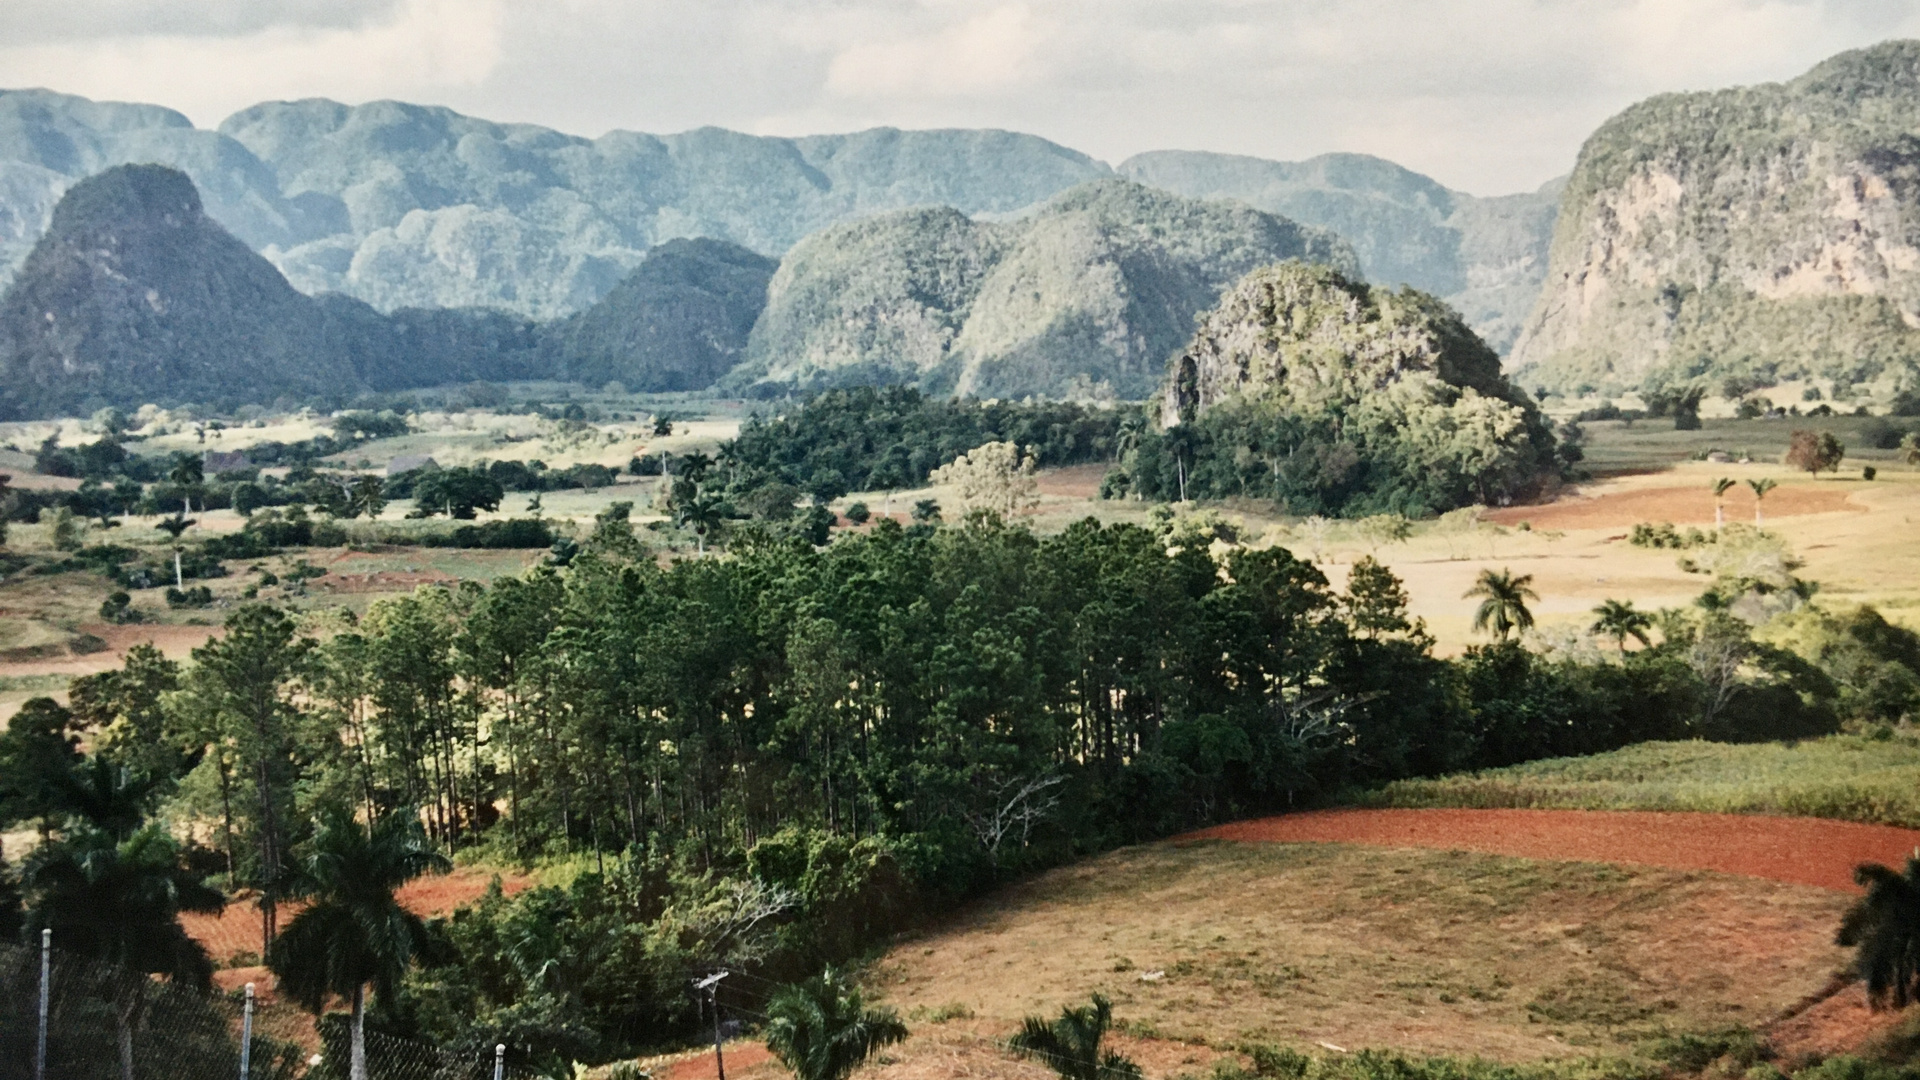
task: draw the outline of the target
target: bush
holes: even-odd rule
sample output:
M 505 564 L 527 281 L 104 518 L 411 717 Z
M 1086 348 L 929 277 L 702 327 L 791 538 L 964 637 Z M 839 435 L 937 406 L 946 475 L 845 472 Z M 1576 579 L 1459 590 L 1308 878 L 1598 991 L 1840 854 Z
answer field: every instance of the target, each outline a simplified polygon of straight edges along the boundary
M 546 521 L 535 518 L 516 518 L 486 522 L 476 525 L 462 525 L 443 536 L 424 538 L 421 542 L 423 546 L 481 549 L 520 549 L 549 548 L 555 541 L 554 533 Z
M 210 588 L 202 585 L 183 590 L 175 587 L 168 587 L 165 592 L 165 599 L 171 608 L 202 608 L 211 606 L 213 598 Z

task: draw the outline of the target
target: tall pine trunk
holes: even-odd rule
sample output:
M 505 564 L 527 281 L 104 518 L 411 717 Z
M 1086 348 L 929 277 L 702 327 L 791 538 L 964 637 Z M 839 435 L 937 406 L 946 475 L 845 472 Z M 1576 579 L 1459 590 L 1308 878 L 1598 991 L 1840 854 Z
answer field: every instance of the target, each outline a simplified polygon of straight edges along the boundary
M 145 977 L 137 974 L 131 976 L 131 983 L 124 991 L 115 1013 L 116 1031 L 121 1076 L 121 1080 L 135 1080 L 133 1039 L 144 1000 L 144 989 Z

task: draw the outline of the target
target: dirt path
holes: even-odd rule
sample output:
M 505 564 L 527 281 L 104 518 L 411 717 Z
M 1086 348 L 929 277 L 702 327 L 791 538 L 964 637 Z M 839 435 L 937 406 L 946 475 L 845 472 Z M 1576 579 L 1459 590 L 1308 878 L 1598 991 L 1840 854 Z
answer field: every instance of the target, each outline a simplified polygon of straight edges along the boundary
M 1390 809 L 1325 811 L 1242 821 L 1203 830 L 1182 838 L 1277 842 L 1336 842 L 1391 847 L 1463 850 L 1528 858 L 1617 863 L 1713 871 L 1853 892 L 1852 869 L 1864 861 L 1900 866 L 1909 854 L 1920 849 L 1920 830 L 1809 818 L 1693 813 L 1501 809 L 1488 810 Z

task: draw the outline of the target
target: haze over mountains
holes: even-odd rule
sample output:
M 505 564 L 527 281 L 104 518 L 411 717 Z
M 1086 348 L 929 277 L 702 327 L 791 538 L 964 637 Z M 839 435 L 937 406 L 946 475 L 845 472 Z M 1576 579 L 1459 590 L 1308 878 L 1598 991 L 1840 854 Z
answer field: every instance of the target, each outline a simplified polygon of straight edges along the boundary
M 1839 55 L 1790 83 L 1653 98 L 1614 117 L 1589 139 L 1571 177 L 1526 194 L 1475 198 L 1379 158 L 1337 153 L 1294 164 L 1182 150 L 1140 154 L 1113 167 L 1038 137 L 998 131 L 892 130 L 785 140 L 707 129 L 667 137 L 615 132 L 594 140 L 388 101 L 353 108 L 324 101 L 261 104 L 207 132 L 163 107 L 93 102 L 44 91 L 0 92 L 0 261 L 13 281 L 0 308 L 4 411 L 17 417 L 99 401 L 182 400 L 385 389 L 472 378 L 556 377 L 639 390 L 726 389 L 763 395 L 878 381 L 984 396 L 1148 397 L 1202 313 L 1252 268 L 1295 257 L 1444 298 L 1531 388 L 1612 393 L 1662 384 L 1736 395 L 1784 378 L 1819 377 L 1879 399 L 1920 388 L 1920 42 L 1898 41 Z M 180 168 L 127 174 L 69 207 L 60 200 L 76 182 L 123 162 Z
M 193 176 L 211 217 L 268 258 L 303 292 L 344 292 L 378 308 L 490 306 L 545 320 L 583 309 L 613 288 L 653 245 L 678 237 L 719 238 L 777 258 L 804 236 L 839 221 L 912 206 L 948 206 L 971 216 L 1015 213 L 1085 181 L 1115 174 L 1198 198 L 1232 197 L 1305 224 L 1333 229 L 1352 242 L 1370 281 L 1410 285 L 1451 298 L 1497 341 L 1532 302 L 1466 294 L 1501 273 L 1469 260 L 1483 247 L 1505 250 L 1506 221 L 1485 227 L 1462 207 L 1481 203 L 1382 159 L 1342 153 L 1295 164 L 1174 151 L 1139 156 L 1115 168 L 1035 136 L 1000 131 L 887 129 L 793 139 L 753 136 L 710 128 L 665 137 L 617 131 L 593 140 L 530 125 L 498 124 L 431 107 L 384 101 L 353 107 L 322 100 L 257 104 L 206 132 L 172 110 L 29 90 L 0 92 L 0 258 L 9 272 L 23 260 L 66 184 L 117 163 L 169 164 Z M 1518 248 L 1543 252 L 1551 225 L 1551 206 Z

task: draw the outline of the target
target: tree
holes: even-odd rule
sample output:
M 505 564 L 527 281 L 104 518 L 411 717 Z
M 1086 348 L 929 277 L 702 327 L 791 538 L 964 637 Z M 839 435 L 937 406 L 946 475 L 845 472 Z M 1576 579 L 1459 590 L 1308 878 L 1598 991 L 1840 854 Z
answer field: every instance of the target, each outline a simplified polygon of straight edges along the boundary
M 225 899 L 185 866 L 178 845 L 161 825 L 152 823 L 119 842 L 109 832 L 85 826 L 35 849 L 23 866 L 22 883 L 28 897 L 28 932 L 50 929 L 60 949 L 120 967 L 128 976 L 116 995 L 115 1016 L 122 1079 L 134 1079 L 133 1034 L 144 1006 L 147 976 L 159 974 L 205 992 L 214 968 L 203 947 L 186 933 L 177 920 L 180 912 L 219 913 Z
M 793 1072 L 797 1080 L 843 1080 L 880 1049 L 903 1041 L 909 1032 L 892 1009 L 868 1009 L 858 988 L 830 967 L 820 975 L 781 990 L 770 1000 L 765 1038 L 767 1048 Z
M 298 635 L 289 615 L 266 604 L 241 607 L 225 621 L 227 634 L 193 650 L 195 664 L 186 681 L 182 711 L 202 718 L 195 726 L 216 754 L 232 746 L 240 766 L 248 773 L 254 787 L 254 832 L 259 854 L 258 878 L 264 949 L 270 946 L 276 932 L 278 898 L 286 857 L 283 817 L 294 777 L 296 727 L 302 715 L 295 695 L 314 643 Z
M 676 499 L 675 514 L 678 523 L 691 529 L 696 535 L 697 552 L 702 554 L 709 535 L 717 531 L 725 519 L 725 504 L 719 495 L 705 491 L 697 491 L 686 499 Z
M 367 1080 L 364 1025 L 366 988 L 372 984 L 383 997 L 390 996 L 413 961 L 431 949 L 425 922 L 398 904 L 394 890 L 422 874 L 449 870 L 450 862 L 431 849 L 416 814 L 403 810 L 386 814 L 367 828 L 360 825 L 348 809 L 336 805 L 324 811 L 294 884 L 296 894 L 312 897 L 312 904 L 295 917 L 267 952 L 267 964 L 277 977 L 281 991 L 317 1016 L 331 995 L 348 999 L 351 1007 L 350 1080 Z
M 1371 638 L 1384 634 L 1408 630 L 1412 627 L 1407 618 L 1408 595 L 1401 580 L 1371 556 L 1364 556 L 1353 564 L 1347 580 L 1347 607 L 1354 629 Z
M 1815 432 L 1808 430 L 1796 430 L 1791 434 L 1789 447 L 1784 457 L 1784 463 L 1807 472 L 1816 478 L 1819 471 L 1836 471 L 1845 456 L 1845 445 L 1831 432 Z
M 1759 480 L 1748 480 L 1747 484 L 1754 494 L 1755 500 L 1755 524 L 1758 528 L 1763 525 L 1763 517 L 1762 506 L 1765 495 L 1779 485 L 1772 478 L 1764 478 Z
M 1532 575 L 1514 576 L 1510 570 L 1495 571 L 1487 569 L 1481 572 L 1473 588 L 1463 594 L 1463 598 L 1482 597 L 1483 601 L 1476 610 L 1472 627 L 1477 632 L 1490 629 L 1503 642 L 1511 632 L 1532 628 L 1534 619 L 1525 602 L 1529 600 L 1538 601 L 1539 597 L 1531 588 Z
M 204 470 L 200 457 L 182 452 L 176 454 L 167 476 L 168 481 L 181 489 L 183 506 L 181 516 L 192 512 L 191 495 L 200 491 L 204 484 Z
M 1100 1044 L 1112 1024 L 1111 1001 L 1096 992 L 1087 1006 L 1063 1007 L 1060 1017 L 1050 1024 L 1041 1017 L 1029 1016 L 1023 1020 L 1022 1027 L 1009 1041 L 1009 1047 L 1020 1056 L 1039 1060 L 1050 1067 L 1065 1080 L 1137 1080 L 1142 1074 L 1138 1065 L 1116 1052 L 1101 1053 Z
M 456 520 L 473 520 L 481 509 L 490 512 L 498 510 L 504 494 L 502 486 L 485 471 L 477 468 L 455 467 L 424 470 L 414 484 L 413 493 L 415 508 L 408 516 L 419 518 L 431 517 L 443 513 Z
M 54 823 L 49 819 L 61 810 L 64 782 L 80 759 L 77 749 L 79 728 L 70 712 L 50 697 L 29 698 L 8 722 L 6 732 L 0 735 L 0 826 L 35 818 L 43 819 L 43 832 L 49 831 Z
M 969 510 L 986 510 L 1007 518 L 1038 503 L 1038 487 L 1035 479 L 1036 455 L 1032 448 L 1025 450 L 1008 440 L 981 444 L 932 473 L 929 478 L 933 484 L 957 486 L 963 505 Z
M 1857 949 L 1854 965 L 1857 975 L 1866 980 L 1869 999 L 1875 1010 L 1890 1003 L 1896 1010 L 1920 999 L 1920 851 L 1907 860 L 1904 875 L 1881 864 L 1862 864 L 1855 869 L 1855 881 L 1867 891 L 1845 915 L 1835 943 Z
M 1618 647 L 1624 652 L 1624 641 L 1629 637 L 1636 638 L 1644 648 L 1651 645 L 1647 632 L 1654 624 L 1652 616 L 1635 608 L 1632 601 L 1620 601 L 1609 599 L 1594 609 L 1597 619 L 1590 627 L 1590 631 L 1614 638 Z
M 1903 461 L 1910 466 L 1920 466 L 1920 431 L 1909 431 L 1902 438 L 1899 445 Z
M 1715 523 L 1716 529 L 1724 528 L 1724 497 L 1727 491 L 1735 486 L 1736 481 L 1731 478 L 1722 477 L 1715 480 L 1712 486 L 1715 502 Z

